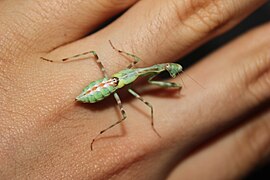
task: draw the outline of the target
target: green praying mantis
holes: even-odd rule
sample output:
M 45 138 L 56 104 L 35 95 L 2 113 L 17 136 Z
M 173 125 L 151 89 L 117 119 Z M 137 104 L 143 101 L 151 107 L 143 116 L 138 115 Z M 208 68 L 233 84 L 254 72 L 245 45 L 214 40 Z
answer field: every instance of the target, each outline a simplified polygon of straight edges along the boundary
M 122 118 L 108 127 L 100 131 L 93 139 L 91 143 L 91 150 L 93 150 L 93 145 L 97 138 L 102 134 L 125 120 L 127 117 L 126 113 L 121 102 L 121 99 L 116 91 L 121 88 L 125 86 L 134 82 L 138 77 L 145 76 L 149 76 L 148 83 L 161 87 L 166 88 L 174 88 L 181 89 L 181 85 L 176 83 L 172 82 L 157 81 L 153 80 L 157 75 L 164 71 L 168 72 L 172 78 L 175 78 L 179 73 L 183 72 L 182 66 L 176 63 L 167 63 L 157 64 L 149 67 L 141 68 L 136 68 L 134 67 L 141 59 L 135 55 L 118 49 L 114 47 L 110 40 L 109 42 L 112 48 L 121 54 L 127 55 L 133 59 L 133 62 L 127 66 L 127 68 L 120 71 L 116 73 L 111 76 L 108 75 L 102 63 L 99 59 L 97 53 L 94 51 L 89 51 L 66 58 L 60 60 L 65 61 L 74 60 L 79 57 L 91 54 L 93 55 L 103 74 L 103 78 L 92 82 L 87 86 L 83 90 L 81 94 L 77 96 L 75 100 L 84 103 L 95 103 L 101 101 L 110 95 L 113 94 L 116 101 L 121 112 Z M 151 109 L 151 125 L 154 132 L 160 137 L 159 133 L 157 131 L 154 126 L 153 107 L 150 103 L 146 101 L 137 93 L 133 89 L 129 88 L 127 91 L 141 101 Z M 47 61 L 52 62 L 56 61 L 48 59 L 41 56 L 41 59 Z

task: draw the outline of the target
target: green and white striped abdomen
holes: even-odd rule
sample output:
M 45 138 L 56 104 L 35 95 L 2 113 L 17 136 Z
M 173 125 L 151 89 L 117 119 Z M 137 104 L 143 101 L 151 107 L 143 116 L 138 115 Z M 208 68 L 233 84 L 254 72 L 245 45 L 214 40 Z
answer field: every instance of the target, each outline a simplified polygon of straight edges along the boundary
M 118 88 L 116 87 L 118 83 L 118 78 L 112 77 L 114 78 L 106 78 L 100 79 L 96 81 L 91 82 L 87 87 L 83 89 L 83 91 L 80 95 L 76 97 L 76 100 L 85 103 L 95 103 L 102 100 L 117 90 Z

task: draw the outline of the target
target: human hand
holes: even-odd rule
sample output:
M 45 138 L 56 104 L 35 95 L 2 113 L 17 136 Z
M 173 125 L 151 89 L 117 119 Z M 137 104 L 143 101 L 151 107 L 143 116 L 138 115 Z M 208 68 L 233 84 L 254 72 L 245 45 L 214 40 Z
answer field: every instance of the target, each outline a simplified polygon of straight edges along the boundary
M 94 150 L 90 151 L 91 140 L 98 132 L 121 118 L 119 111 L 113 98 L 109 98 L 97 104 L 85 104 L 75 103 L 74 99 L 89 82 L 103 77 L 95 61 L 88 60 L 65 63 L 51 63 L 40 60 L 40 56 L 52 59 L 59 59 L 90 50 L 96 50 L 109 75 L 126 67 L 128 62 L 109 46 L 108 40 L 112 40 L 115 46 L 125 51 L 134 53 L 144 60 L 137 65 L 141 67 L 176 60 L 201 44 L 232 27 L 266 1 L 259 0 L 217 1 L 155 1 L 145 0 L 132 5 L 136 1 L 101 1 L 55 1 L 51 3 L 44 1 L 25 1 L 18 3 L 11 1 L 0 1 L 1 14 L 0 43 L 1 85 L 0 136 L 1 177 L 7 179 L 13 178 L 90 179 L 127 178 L 142 179 L 213 179 L 236 179 L 242 177 L 269 153 L 269 106 L 269 69 L 270 65 L 269 54 L 269 24 L 256 29 L 209 56 L 186 72 L 205 86 L 204 90 L 186 76 L 182 76 L 186 86 L 181 90 L 181 97 L 143 94 L 143 98 L 150 102 L 154 108 L 155 127 L 162 137 L 158 138 L 151 129 L 149 109 L 123 91 L 119 91 L 128 117 L 125 122 L 102 135 L 94 144 Z M 93 33 L 104 22 L 129 7 L 132 7 L 119 18 L 103 28 Z M 181 82 L 180 76 L 172 81 Z

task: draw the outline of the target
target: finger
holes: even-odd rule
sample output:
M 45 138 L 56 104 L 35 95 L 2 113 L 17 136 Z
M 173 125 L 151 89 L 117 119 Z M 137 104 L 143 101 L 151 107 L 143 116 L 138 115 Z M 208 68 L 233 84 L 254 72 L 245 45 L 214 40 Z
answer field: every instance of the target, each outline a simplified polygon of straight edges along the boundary
M 269 71 L 270 67 L 269 48 L 269 39 L 266 35 L 270 28 L 270 23 L 257 29 L 252 31 L 226 46 L 205 59 L 200 63 L 187 72 L 197 79 L 200 82 L 207 88 L 202 90 L 197 84 L 187 77 L 182 76 L 186 84 L 187 88 L 183 88 L 182 93 L 187 98 L 182 98 L 177 101 L 179 106 L 177 112 L 171 114 L 170 118 L 174 118 L 179 126 L 177 132 L 184 126 L 192 127 L 197 133 L 206 131 L 206 129 L 216 129 L 221 128 L 230 124 L 237 123 L 233 119 L 240 117 L 258 106 L 268 100 L 270 96 L 269 90 Z M 189 119 L 190 113 L 192 113 L 193 109 L 201 110 L 197 112 L 193 112 L 194 120 L 181 123 L 177 121 L 178 118 L 185 119 Z M 174 101 L 169 102 L 168 108 L 162 108 L 162 110 L 168 111 L 176 106 Z M 210 113 L 211 117 L 207 117 Z M 202 123 L 201 119 L 205 119 Z
M 149 0 L 144 1 L 140 1 L 114 23 L 103 31 L 95 34 L 93 38 L 101 38 L 103 48 L 107 46 L 107 39 L 110 39 L 123 49 L 127 51 L 131 51 L 144 60 L 140 64 L 150 61 L 149 64 L 172 61 L 179 58 L 208 39 L 221 33 L 229 29 L 239 22 L 239 21 L 252 12 L 265 2 L 264 0 L 257 0 L 219 1 L 178 1 L 165 1 L 159 0 L 154 2 Z M 90 37 L 86 43 L 90 43 L 92 39 Z
M 161 0 L 153 5 L 151 1 L 142 1 L 135 6 L 120 20 L 112 26 L 112 41 L 120 42 L 120 46 L 126 43 L 121 43 L 121 38 L 125 42 L 131 42 L 131 49 L 135 51 L 139 50 L 137 54 L 145 61 L 150 60 L 150 63 L 157 63 L 175 60 L 179 58 L 208 39 L 221 33 L 237 24 L 241 19 L 249 14 L 263 4 L 263 0 L 258 1 L 258 0 L 239 1 L 185 1 L 161 1 Z M 122 27 L 138 27 L 128 31 L 124 28 L 120 28 L 120 22 Z M 135 16 L 136 20 L 130 20 Z M 149 12 L 145 10 L 149 8 Z
M 187 156 L 184 160 L 180 162 L 170 175 L 170 180 L 177 179 L 209 179 L 210 176 L 213 179 L 243 179 L 245 175 L 257 166 L 266 161 L 270 153 L 269 145 L 270 141 L 269 131 L 270 123 L 270 111 L 269 107 L 262 110 L 254 117 L 247 117 L 243 119 L 246 123 L 209 143 Z
M 159 0 L 154 2 L 147 0 L 139 2 L 118 19 L 110 25 L 102 30 L 86 38 L 57 50 L 50 54 L 50 57 L 60 57 L 67 56 L 93 49 L 99 53 L 102 60 L 109 72 L 111 70 L 116 71 L 125 66 L 126 61 L 117 55 L 108 44 L 108 40 L 111 40 L 116 47 L 122 50 L 135 54 L 143 60 L 137 66 L 143 66 L 156 63 L 172 61 L 178 59 L 191 50 L 212 37 L 217 35 L 237 24 L 241 19 L 249 14 L 265 2 L 264 0 L 257 0 L 221 1 L 216 2 L 212 1 L 185 1 L 165 1 Z
M 126 9 L 136 2 L 136 0 L 120 1 L 115 0 L 111 1 L 109 0 L 71 1 L 65 0 L 63 1 L 55 1 L 52 3 L 49 1 L 25 1 L 18 3 L 15 1 L 4 1 L 0 2 L 1 14 L 0 23 L 1 21 L 1 28 L 0 32 L 1 36 L 1 42 L 3 42 L 16 52 L 14 48 L 18 48 L 18 44 L 25 50 L 29 49 L 38 51 L 47 51 L 66 43 L 77 39 L 93 31 L 105 21 Z M 8 42 L 13 37 L 18 41 L 15 42 Z M 16 42 L 17 46 L 13 47 Z

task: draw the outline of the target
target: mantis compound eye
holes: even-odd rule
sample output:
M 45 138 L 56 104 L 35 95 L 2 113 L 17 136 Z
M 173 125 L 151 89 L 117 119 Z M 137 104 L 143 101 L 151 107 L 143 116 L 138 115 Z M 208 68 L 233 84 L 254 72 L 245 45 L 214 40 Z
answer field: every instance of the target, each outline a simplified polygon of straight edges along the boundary
M 119 79 L 117 77 L 113 77 L 112 79 L 114 86 L 117 86 L 119 82 Z

